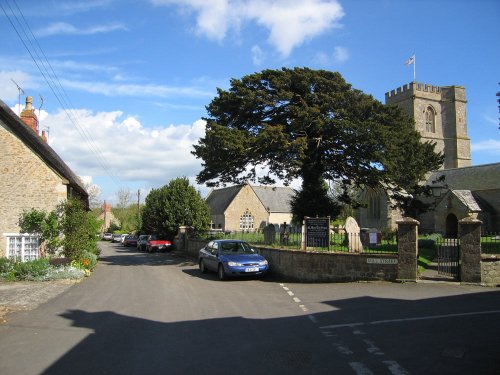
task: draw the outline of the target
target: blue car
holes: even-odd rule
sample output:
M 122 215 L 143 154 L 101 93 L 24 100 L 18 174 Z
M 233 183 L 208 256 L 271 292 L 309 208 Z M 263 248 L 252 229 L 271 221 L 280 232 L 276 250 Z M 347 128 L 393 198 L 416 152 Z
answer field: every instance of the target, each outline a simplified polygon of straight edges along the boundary
M 262 276 L 267 272 L 269 267 L 268 262 L 264 257 L 254 251 L 248 243 L 240 240 L 215 240 L 210 242 L 203 248 L 199 252 L 199 268 L 202 273 L 209 271 L 217 272 L 220 280 L 224 280 L 229 277 L 250 276 Z

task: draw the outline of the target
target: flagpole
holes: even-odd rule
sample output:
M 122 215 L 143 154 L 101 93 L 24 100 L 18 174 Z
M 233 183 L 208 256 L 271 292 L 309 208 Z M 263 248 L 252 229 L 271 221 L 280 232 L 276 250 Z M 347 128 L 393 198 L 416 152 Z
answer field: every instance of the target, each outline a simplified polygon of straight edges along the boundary
M 416 84 L 416 54 L 414 54 L 414 59 L 413 63 L 414 67 L 413 71 L 414 75 L 414 81 Z

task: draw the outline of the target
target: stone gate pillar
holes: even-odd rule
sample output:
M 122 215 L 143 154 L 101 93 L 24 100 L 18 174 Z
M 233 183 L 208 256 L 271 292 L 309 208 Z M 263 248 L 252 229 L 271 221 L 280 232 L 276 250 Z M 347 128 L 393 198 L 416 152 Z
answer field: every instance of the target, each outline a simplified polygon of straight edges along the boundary
M 472 218 L 466 218 L 459 221 L 459 225 L 460 253 L 460 272 L 461 282 L 470 283 L 481 283 L 481 229 L 482 221 Z
M 397 221 L 398 227 L 398 280 L 403 281 L 417 281 L 418 269 L 417 257 L 418 251 L 418 228 L 419 222 L 412 218 L 406 217 L 401 220 Z

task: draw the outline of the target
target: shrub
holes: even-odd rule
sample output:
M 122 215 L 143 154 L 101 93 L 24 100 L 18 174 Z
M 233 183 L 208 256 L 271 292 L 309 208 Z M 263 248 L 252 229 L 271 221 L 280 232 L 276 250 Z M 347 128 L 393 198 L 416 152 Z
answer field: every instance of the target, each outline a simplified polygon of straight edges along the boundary
M 6 274 L 12 271 L 14 266 L 14 262 L 11 260 L 7 258 L 0 258 L 0 275 Z
M 17 262 L 15 263 L 12 271 L 16 279 L 21 280 L 38 280 L 43 278 L 51 267 L 47 258 L 43 258 L 25 262 Z

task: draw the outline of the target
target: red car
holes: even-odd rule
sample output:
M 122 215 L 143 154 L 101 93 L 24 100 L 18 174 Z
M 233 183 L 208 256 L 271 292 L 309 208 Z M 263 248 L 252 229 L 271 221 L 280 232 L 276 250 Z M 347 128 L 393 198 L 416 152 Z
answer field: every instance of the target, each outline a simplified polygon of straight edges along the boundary
M 130 246 L 131 246 L 137 247 L 137 237 L 133 235 L 128 235 L 123 242 L 123 245 L 127 247 Z
M 150 253 L 158 251 L 163 252 L 171 251 L 172 247 L 172 243 L 168 240 L 162 239 L 155 235 L 150 235 L 147 240 L 146 249 L 146 251 Z

